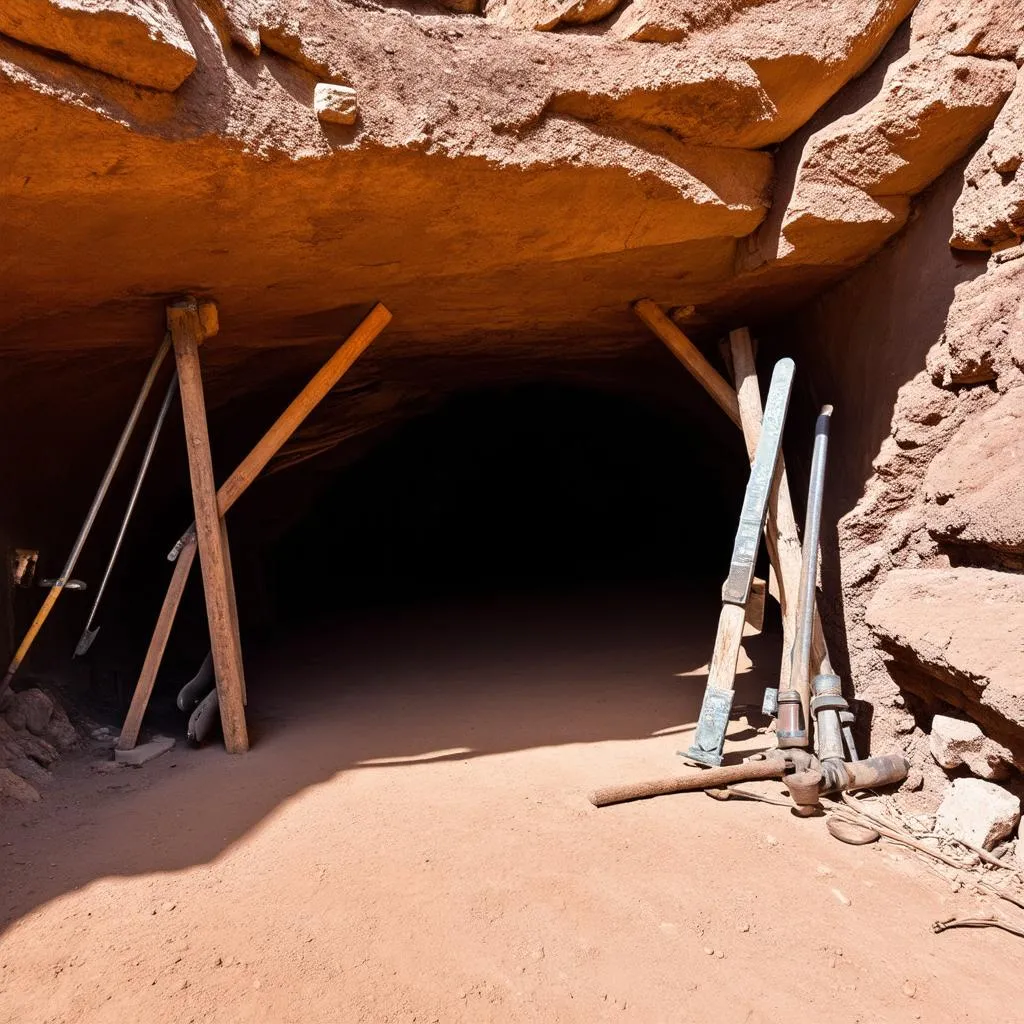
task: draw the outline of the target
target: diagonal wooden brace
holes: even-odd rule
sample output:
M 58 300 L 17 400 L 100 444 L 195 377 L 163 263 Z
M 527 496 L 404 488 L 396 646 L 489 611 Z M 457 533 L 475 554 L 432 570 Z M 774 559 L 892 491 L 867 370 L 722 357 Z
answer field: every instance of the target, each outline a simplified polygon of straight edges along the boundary
M 221 519 L 298 427 L 390 322 L 392 314 L 379 302 L 289 405 L 217 492 L 217 509 Z M 131 749 L 136 745 L 143 717 L 155 683 L 156 676 L 196 552 L 196 535 L 190 529 L 182 539 L 174 570 L 157 621 L 118 744 L 118 749 Z

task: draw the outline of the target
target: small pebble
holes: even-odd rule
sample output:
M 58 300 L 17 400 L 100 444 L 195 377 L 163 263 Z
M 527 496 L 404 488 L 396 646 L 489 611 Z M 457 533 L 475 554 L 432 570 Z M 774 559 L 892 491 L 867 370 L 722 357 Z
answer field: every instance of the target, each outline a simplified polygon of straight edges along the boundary
M 750 926 L 748 923 L 744 923 L 737 928 L 740 933 L 748 933 L 750 930 Z
M 902 989 L 904 995 L 909 998 L 914 998 L 916 994 L 916 985 L 909 980 L 904 982 Z
M 718 950 L 720 951 L 717 951 L 716 955 L 718 959 L 724 959 L 726 955 L 724 951 Z
M 170 912 L 174 910 L 177 905 L 173 902 L 168 901 L 163 903 L 161 909 L 165 912 Z
M 712 947 L 705 946 L 703 949 L 704 953 L 709 956 L 713 956 L 715 951 Z

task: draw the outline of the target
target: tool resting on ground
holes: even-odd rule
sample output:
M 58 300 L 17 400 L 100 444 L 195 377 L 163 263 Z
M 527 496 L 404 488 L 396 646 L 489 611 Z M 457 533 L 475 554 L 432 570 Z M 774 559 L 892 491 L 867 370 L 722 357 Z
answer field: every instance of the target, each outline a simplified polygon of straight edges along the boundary
M 723 787 L 733 783 L 769 779 L 782 779 L 789 766 L 782 759 L 751 762 L 697 771 L 683 775 L 642 782 L 605 787 L 592 792 L 589 797 L 592 804 L 598 807 L 663 795 Z

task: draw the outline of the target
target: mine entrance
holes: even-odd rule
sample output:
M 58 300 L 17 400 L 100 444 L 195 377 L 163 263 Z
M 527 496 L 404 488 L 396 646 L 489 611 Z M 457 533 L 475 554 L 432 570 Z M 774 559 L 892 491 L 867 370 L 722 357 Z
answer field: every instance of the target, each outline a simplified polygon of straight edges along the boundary
M 357 687 L 362 673 L 440 623 L 446 642 L 456 648 L 477 642 L 544 660 L 553 648 L 605 651 L 613 638 L 634 654 L 645 649 L 684 651 L 658 668 L 667 681 L 706 662 L 747 471 L 740 433 L 683 372 L 667 361 L 658 364 L 679 387 L 646 387 L 627 371 L 628 388 L 545 378 L 464 388 L 429 406 L 261 479 L 230 519 L 246 667 L 253 693 L 248 714 L 256 724 L 283 676 L 293 691 L 301 675 L 277 661 L 277 652 L 302 646 L 342 665 L 357 651 L 360 669 L 346 679 Z M 116 720 L 124 708 L 169 571 L 163 559 L 169 541 L 187 519 L 187 481 L 175 444 L 168 444 L 120 575 L 106 634 L 89 658 L 91 701 Z M 173 705 L 177 689 L 201 663 L 209 641 L 198 578 L 189 584 L 146 720 L 148 729 L 181 730 L 185 721 Z M 254 392 L 214 413 L 211 426 L 227 458 L 256 434 L 277 397 Z

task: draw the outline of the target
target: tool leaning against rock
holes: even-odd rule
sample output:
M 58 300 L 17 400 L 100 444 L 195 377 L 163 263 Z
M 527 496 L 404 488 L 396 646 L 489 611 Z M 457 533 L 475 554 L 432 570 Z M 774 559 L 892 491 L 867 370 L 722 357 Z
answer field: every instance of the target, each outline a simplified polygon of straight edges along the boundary
M 894 754 L 859 759 L 852 735 L 853 716 L 842 694 L 841 682 L 825 654 L 813 683 L 811 709 L 815 724 L 815 756 L 808 751 L 809 729 L 803 718 L 801 695 L 796 689 L 779 693 L 778 748 L 750 757 L 741 764 L 719 768 L 733 697 L 732 687 L 742 632 L 745 604 L 757 549 L 763 518 L 756 520 L 763 477 L 774 445 L 776 461 L 786 407 L 782 404 L 780 376 L 785 382 L 787 404 L 793 363 L 788 368 L 776 366 L 765 414 L 764 432 L 758 445 L 735 545 L 729 579 L 723 589 L 723 608 L 706 691 L 694 742 L 684 757 L 713 768 L 669 778 L 605 787 L 590 794 L 595 807 L 674 793 L 713 789 L 733 782 L 782 779 L 789 790 L 799 817 L 819 813 L 821 795 L 896 784 L 905 779 L 910 765 L 902 755 Z M 815 625 L 818 553 L 831 407 L 826 405 L 817 419 L 804 530 L 796 632 L 793 645 L 791 682 L 808 678 Z M 768 489 L 775 465 L 773 460 L 768 471 Z
M 723 747 L 734 695 L 733 687 L 751 585 L 782 441 L 782 434 L 788 408 L 795 366 L 792 360 L 785 357 L 775 365 L 764 415 L 761 435 L 748 481 L 731 559 L 729 574 L 722 591 L 723 602 L 705 691 L 693 743 L 682 756 L 701 765 L 716 767 L 721 765 Z

